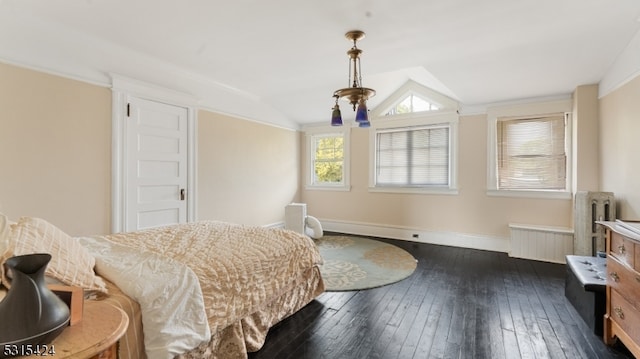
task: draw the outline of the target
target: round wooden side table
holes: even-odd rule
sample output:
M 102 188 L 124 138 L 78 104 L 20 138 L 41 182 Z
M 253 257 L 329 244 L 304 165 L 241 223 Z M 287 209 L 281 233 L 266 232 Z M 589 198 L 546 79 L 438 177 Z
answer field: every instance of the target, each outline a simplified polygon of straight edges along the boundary
M 99 301 L 85 301 L 82 318 L 80 322 L 67 328 L 51 343 L 47 345 L 49 351 L 52 347 L 55 352 L 47 355 L 56 358 L 83 359 L 117 359 L 117 342 L 124 334 L 128 326 L 128 317 L 124 311 L 108 303 Z M 32 356 L 18 358 L 32 358 Z

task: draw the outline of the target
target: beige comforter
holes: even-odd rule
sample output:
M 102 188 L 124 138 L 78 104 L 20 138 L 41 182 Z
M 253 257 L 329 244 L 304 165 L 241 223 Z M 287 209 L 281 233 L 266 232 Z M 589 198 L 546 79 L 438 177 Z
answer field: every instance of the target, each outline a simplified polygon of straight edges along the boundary
M 321 292 L 323 287 L 317 266 L 322 260 L 314 243 L 310 238 L 287 230 L 245 226 L 213 221 L 205 221 L 97 237 L 144 251 L 150 251 L 188 265 L 198 278 L 201 286 L 206 314 L 214 342 L 223 340 L 224 331 L 248 325 L 239 321 L 250 318 L 270 321 L 266 323 L 253 323 L 261 328 L 263 338 L 271 322 L 284 316 L 279 312 L 296 310 Z M 259 342 L 243 344 L 238 350 L 256 350 L 263 344 Z M 269 308 L 277 303 L 291 303 L 290 308 Z M 277 315 L 266 314 L 265 309 L 276 309 Z M 208 343 L 208 348 L 215 347 L 217 343 Z

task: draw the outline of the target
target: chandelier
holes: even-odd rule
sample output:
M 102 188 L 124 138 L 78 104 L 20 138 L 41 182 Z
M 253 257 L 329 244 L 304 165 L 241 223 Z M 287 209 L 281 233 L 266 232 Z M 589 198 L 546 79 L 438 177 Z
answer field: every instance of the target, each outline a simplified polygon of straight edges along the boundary
M 357 48 L 357 41 L 365 37 L 365 32 L 358 30 L 346 32 L 345 37 L 349 40 L 353 41 L 353 47 L 346 52 L 349 57 L 349 74 L 348 83 L 349 87 L 336 90 L 333 95 L 335 102 L 332 113 L 331 122 L 331 126 L 340 126 L 343 124 L 340 109 L 337 101 L 342 98 L 346 100 L 353 106 L 353 110 L 356 111 L 356 121 L 360 127 L 369 127 L 370 123 L 368 117 L 368 111 L 366 102 L 369 98 L 374 96 L 376 92 L 372 89 L 363 87 L 362 82 L 360 58 L 362 51 Z

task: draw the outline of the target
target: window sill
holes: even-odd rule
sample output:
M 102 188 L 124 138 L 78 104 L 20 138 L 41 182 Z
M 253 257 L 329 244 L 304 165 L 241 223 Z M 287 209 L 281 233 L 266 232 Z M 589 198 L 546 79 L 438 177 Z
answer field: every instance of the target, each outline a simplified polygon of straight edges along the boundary
M 382 193 L 397 193 L 420 194 L 450 195 L 458 195 L 458 188 L 428 187 L 369 187 L 369 192 Z
M 306 185 L 304 190 L 310 190 L 331 191 L 342 191 L 346 192 L 350 191 L 351 187 L 351 186 L 346 185 L 346 186 L 342 185 L 338 186 L 330 186 L 310 185 Z
M 486 194 L 491 197 L 501 197 L 524 198 L 547 199 L 572 199 L 572 192 L 566 191 L 555 191 L 533 190 L 503 190 L 489 189 Z

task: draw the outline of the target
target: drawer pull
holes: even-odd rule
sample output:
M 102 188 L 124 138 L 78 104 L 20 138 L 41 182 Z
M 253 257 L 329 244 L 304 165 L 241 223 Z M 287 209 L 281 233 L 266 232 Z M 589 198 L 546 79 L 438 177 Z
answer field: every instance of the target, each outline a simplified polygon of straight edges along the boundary
M 618 250 L 620 254 L 624 255 L 626 251 L 626 249 L 624 245 L 625 244 L 618 246 Z
M 614 281 L 615 282 L 619 282 L 619 277 L 617 273 L 616 272 L 612 272 L 610 275 L 610 276 Z M 636 279 L 640 281 L 640 278 L 636 278 Z
M 615 314 L 621 319 L 624 319 L 624 315 L 623 311 L 621 307 L 615 307 L 614 310 Z

